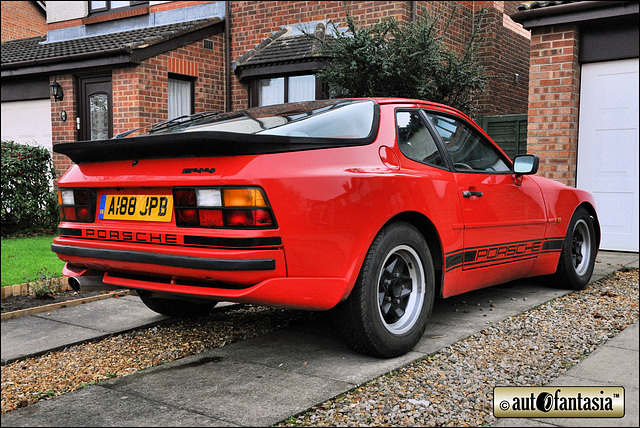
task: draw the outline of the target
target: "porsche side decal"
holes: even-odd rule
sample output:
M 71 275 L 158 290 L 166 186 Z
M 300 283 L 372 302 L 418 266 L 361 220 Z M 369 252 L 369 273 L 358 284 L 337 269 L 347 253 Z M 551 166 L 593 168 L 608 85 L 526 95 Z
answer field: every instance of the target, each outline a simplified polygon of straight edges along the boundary
M 540 253 L 561 252 L 564 237 L 536 240 L 504 243 L 490 246 L 474 247 L 452 251 L 446 254 L 446 272 L 457 268 L 472 269 L 514 262 L 537 257 Z

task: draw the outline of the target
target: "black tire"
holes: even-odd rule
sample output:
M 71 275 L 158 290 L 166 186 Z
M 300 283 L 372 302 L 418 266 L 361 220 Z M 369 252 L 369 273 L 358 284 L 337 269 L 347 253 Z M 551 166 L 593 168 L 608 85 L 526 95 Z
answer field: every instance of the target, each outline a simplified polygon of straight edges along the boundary
M 559 286 L 577 290 L 585 288 L 590 280 L 594 269 L 598 246 L 594 224 L 594 220 L 584 207 L 579 207 L 575 212 L 570 223 L 564 240 L 557 271 L 553 276 L 553 281 Z
M 152 297 L 147 293 L 139 291 L 138 294 L 143 303 L 150 309 L 160 314 L 175 317 L 184 318 L 188 318 L 208 314 L 218 302 L 213 300 L 202 300 L 202 303 L 194 302 L 185 300 L 164 298 Z
M 432 310 L 434 298 L 435 278 L 433 264 L 428 246 L 424 238 L 417 229 L 408 223 L 400 222 L 388 225 L 381 230 L 373 242 L 367 254 L 353 290 L 348 298 L 337 306 L 332 312 L 336 327 L 343 340 L 355 351 L 370 356 L 389 358 L 402 355 L 411 350 L 422 337 Z

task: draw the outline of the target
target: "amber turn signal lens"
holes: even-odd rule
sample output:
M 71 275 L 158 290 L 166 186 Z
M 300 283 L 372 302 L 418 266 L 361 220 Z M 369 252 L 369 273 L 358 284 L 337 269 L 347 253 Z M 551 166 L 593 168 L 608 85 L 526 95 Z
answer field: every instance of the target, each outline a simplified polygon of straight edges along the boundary
M 263 193 L 258 189 L 249 189 L 240 188 L 236 189 L 224 189 L 224 207 L 265 207 L 267 206 Z

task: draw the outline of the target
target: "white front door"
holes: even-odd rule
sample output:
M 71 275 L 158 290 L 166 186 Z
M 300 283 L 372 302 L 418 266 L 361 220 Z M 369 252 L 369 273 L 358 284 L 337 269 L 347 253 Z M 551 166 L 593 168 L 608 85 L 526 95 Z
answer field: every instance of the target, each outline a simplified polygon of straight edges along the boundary
M 628 251 L 638 251 L 639 247 L 638 223 L 639 219 L 639 83 L 639 59 L 632 59 L 586 64 L 582 65 L 577 169 L 577 187 L 591 192 L 595 196 L 602 233 L 601 249 Z

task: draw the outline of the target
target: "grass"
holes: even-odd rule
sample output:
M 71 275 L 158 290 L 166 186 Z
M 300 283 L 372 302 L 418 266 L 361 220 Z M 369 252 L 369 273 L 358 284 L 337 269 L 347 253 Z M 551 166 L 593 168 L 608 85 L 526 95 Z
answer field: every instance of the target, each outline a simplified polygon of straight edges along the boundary
M 62 276 L 61 272 L 64 264 L 50 248 L 54 236 L 38 236 L 32 237 L 1 239 L 1 285 L 3 286 L 23 283 L 32 280 L 39 279 L 39 273 L 44 269 L 54 273 L 55 276 Z

